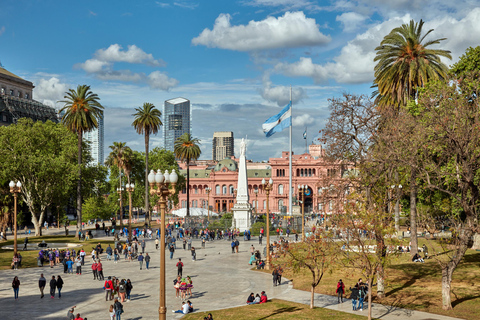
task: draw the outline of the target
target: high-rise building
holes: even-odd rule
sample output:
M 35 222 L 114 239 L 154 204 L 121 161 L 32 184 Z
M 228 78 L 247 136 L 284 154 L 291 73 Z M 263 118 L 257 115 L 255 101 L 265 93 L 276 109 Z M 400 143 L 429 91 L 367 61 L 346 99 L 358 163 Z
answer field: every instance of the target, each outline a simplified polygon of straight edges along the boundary
M 212 152 L 213 160 L 218 161 L 234 156 L 234 137 L 233 132 L 214 132 L 213 137 L 212 148 Z
M 98 120 L 98 127 L 92 131 L 84 133 L 84 140 L 90 141 L 90 152 L 93 159 L 92 160 L 91 164 L 104 164 L 104 121 L 103 117 Z
M 164 106 L 163 118 L 164 138 L 164 147 L 165 149 L 173 152 L 175 140 L 185 133 L 190 133 L 191 129 L 190 112 L 190 101 L 186 99 L 180 97 L 165 101 Z

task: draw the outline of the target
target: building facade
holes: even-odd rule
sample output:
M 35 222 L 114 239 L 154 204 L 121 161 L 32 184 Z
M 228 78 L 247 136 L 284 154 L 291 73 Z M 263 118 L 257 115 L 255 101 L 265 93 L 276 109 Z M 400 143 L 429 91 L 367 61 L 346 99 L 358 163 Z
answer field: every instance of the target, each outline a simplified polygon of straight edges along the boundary
M 190 207 L 209 208 L 216 212 L 230 212 L 235 202 L 235 195 L 238 173 L 238 159 L 232 158 L 218 161 L 195 163 L 190 163 Z M 293 205 L 298 208 L 300 198 L 298 184 L 307 186 L 304 199 L 306 213 L 321 213 L 330 214 L 335 210 L 333 200 L 325 198 L 324 190 L 330 185 L 327 178 L 331 176 L 341 177 L 343 172 L 348 169 L 330 162 L 325 159 L 321 145 L 309 145 L 309 153 L 292 156 L 292 187 Z M 270 158 L 268 162 L 255 162 L 247 161 L 247 170 L 249 198 L 253 209 L 253 213 L 266 213 L 267 201 L 266 193 L 262 185 L 262 179 L 268 181 L 271 177 L 273 181 L 273 188 L 269 196 L 269 209 L 271 213 L 288 214 L 289 196 L 289 152 L 283 152 L 281 158 Z M 179 208 L 186 207 L 186 189 L 179 193 Z M 186 164 L 179 162 L 182 174 L 186 176 Z M 208 194 L 207 188 L 212 189 Z
M 21 118 L 30 118 L 36 121 L 45 121 L 50 120 L 56 122 L 58 122 L 57 114 L 54 108 L 44 105 L 37 101 L 33 100 L 33 90 L 34 86 L 32 82 L 25 80 L 18 76 L 1 67 L 0 68 L 0 125 L 8 125 L 16 122 Z
M 104 164 L 104 121 L 103 117 L 98 120 L 98 127 L 90 132 L 85 132 L 83 137 L 85 141 L 89 141 L 90 143 L 89 147 L 92 158 L 93 158 L 91 164 Z
M 224 159 L 234 157 L 234 137 L 233 132 L 214 132 L 213 136 L 212 147 L 212 159 L 216 161 L 220 161 Z
M 173 152 L 175 140 L 177 139 L 185 133 L 191 133 L 191 124 L 190 101 L 184 98 L 176 98 L 165 101 L 164 106 L 163 118 L 164 138 L 164 147 L 165 149 Z

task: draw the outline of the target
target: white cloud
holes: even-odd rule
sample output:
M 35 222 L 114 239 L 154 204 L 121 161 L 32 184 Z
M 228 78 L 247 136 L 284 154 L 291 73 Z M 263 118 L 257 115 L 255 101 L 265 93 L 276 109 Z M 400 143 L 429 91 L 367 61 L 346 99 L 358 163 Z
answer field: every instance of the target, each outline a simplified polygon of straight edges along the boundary
M 171 4 L 167 3 L 157 1 L 156 4 L 161 7 L 169 7 L 170 5 Z
M 33 98 L 38 101 L 50 106 L 54 107 L 56 106 L 56 102 L 62 100 L 65 94 L 69 89 L 69 85 L 60 81 L 57 77 L 51 77 L 47 79 L 41 78 L 35 82 L 35 87 L 33 93 Z
M 303 88 L 299 87 L 292 88 L 292 90 L 287 86 L 273 86 L 267 75 L 265 75 L 264 78 L 263 88 L 259 89 L 260 94 L 265 100 L 276 103 L 279 106 L 284 106 L 288 104 L 290 100 L 290 91 L 292 96 L 291 99 L 294 104 L 295 104 L 307 97 L 306 91 Z
M 315 122 L 314 118 L 310 116 L 310 115 L 306 113 L 296 117 L 293 117 L 292 124 L 293 126 L 297 126 L 304 127 Z
M 195 9 L 200 5 L 197 3 L 185 1 L 175 1 L 173 4 L 176 6 L 187 9 L 191 9 L 191 10 Z
M 338 21 L 342 23 L 344 32 L 353 32 L 357 30 L 358 28 L 362 26 L 367 17 L 361 14 L 354 12 L 346 12 L 336 17 L 336 21 Z
M 241 51 L 250 51 L 283 48 L 287 48 L 323 45 L 331 41 L 330 37 L 321 33 L 315 19 L 307 18 L 303 12 L 287 12 L 282 16 L 277 18 L 273 17 L 269 17 L 261 21 L 251 21 L 246 25 L 232 26 L 230 22 L 231 18 L 230 14 L 220 14 L 216 20 L 213 29 L 204 29 L 200 35 L 192 40 L 193 45 L 204 45 L 208 47 L 215 47 L 225 49 Z
M 114 63 L 119 62 L 134 64 L 142 64 L 153 67 L 160 67 L 166 64 L 160 59 L 155 59 L 152 54 L 148 54 L 141 49 L 134 45 L 130 45 L 126 51 L 122 50 L 121 46 L 117 44 L 112 44 L 106 49 L 100 49 L 96 51 L 93 58 L 87 60 L 83 63 L 76 64 L 75 67 L 83 69 L 83 70 L 101 80 L 121 81 L 125 82 L 146 83 L 153 89 L 168 90 L 178 84 L 178 80 L 168 77 L 166 74 L 159 71 L 154 71 L 147 75 L 142 72 L 133 72 L 130 70 L 114 70 Z

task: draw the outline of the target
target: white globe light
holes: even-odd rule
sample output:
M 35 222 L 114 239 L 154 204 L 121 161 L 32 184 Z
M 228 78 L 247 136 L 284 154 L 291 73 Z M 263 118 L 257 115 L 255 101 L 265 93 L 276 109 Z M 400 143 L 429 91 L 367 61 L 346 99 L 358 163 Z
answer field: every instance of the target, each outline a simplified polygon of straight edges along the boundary
M 154 183 L 155 181 L 155 174 L 154 170 L 151 170 L 148 176 L 148 179 L 149 183 Z
M 172 170 L 171 174 L 170 175 L 170 182 L 175 184 L 175 182 L 176 184 L 178 180 L 178 176 L 176 172 L 174 171 L 176 170 Z
M 11 188 L 15 187 L 15 185 L 14 181 L 10 181 L 9 186 Z
M 155 176 L 155 179 L 156 183 L 163 183 L 164 179 L 164 177 L 160 170 L 158 170 Z

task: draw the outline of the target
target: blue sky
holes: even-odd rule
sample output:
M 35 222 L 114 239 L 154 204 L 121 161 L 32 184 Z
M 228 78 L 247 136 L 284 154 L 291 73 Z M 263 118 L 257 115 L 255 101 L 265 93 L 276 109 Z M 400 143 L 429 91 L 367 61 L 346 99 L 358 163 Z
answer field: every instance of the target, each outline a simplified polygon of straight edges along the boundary
M 162 111 L 164 101 L 176 97 L 188 98 L 192 104 L 192 134 L 202 140 L 202 159 L 211 158 L 211 142 L 214 131 L 233 131 L 236 139 L 248 136 L 247 158 L 259 161 L 278 156 L 288 148 L 288 130 L 266 139 L 261 130 L 262 123 L 288 103 L 290 84 L 293 88 L 293 144 L 295 153 L 304 152 L 303 130 L 308 126 L 308 142 L 313 141 L 328 115 L 328 98 L 341 96 L 343 92 L 371 95 L 375 48 L 392 29 L 412 19 L 426 21 L 424 30 L 435 29 L 430 38 L 447 38 L 440 47 L 452 51 L 453 61 L 445 61 L 449 65 L 456 61 L 467 47 L 480 45 L 480 6 L 477 0 L 388 0 L 321 1 L 305 0 L 253 0 L 111 1 L 3 0 L 0 9 L 0 60 L 6 69 L 33 82 L 35 99 L 58 108 L 64 92 L 81 84 L 89 84 L 105 106 L 105 133 L 106 155 L 113 141 L 124 141 L 135 150 L 144 150 L 143 136 L 137 135 L 131 125 L 134 108 L 151 101 Z M 151 147 L 163 145 L 162 133 L 151 138 Z

